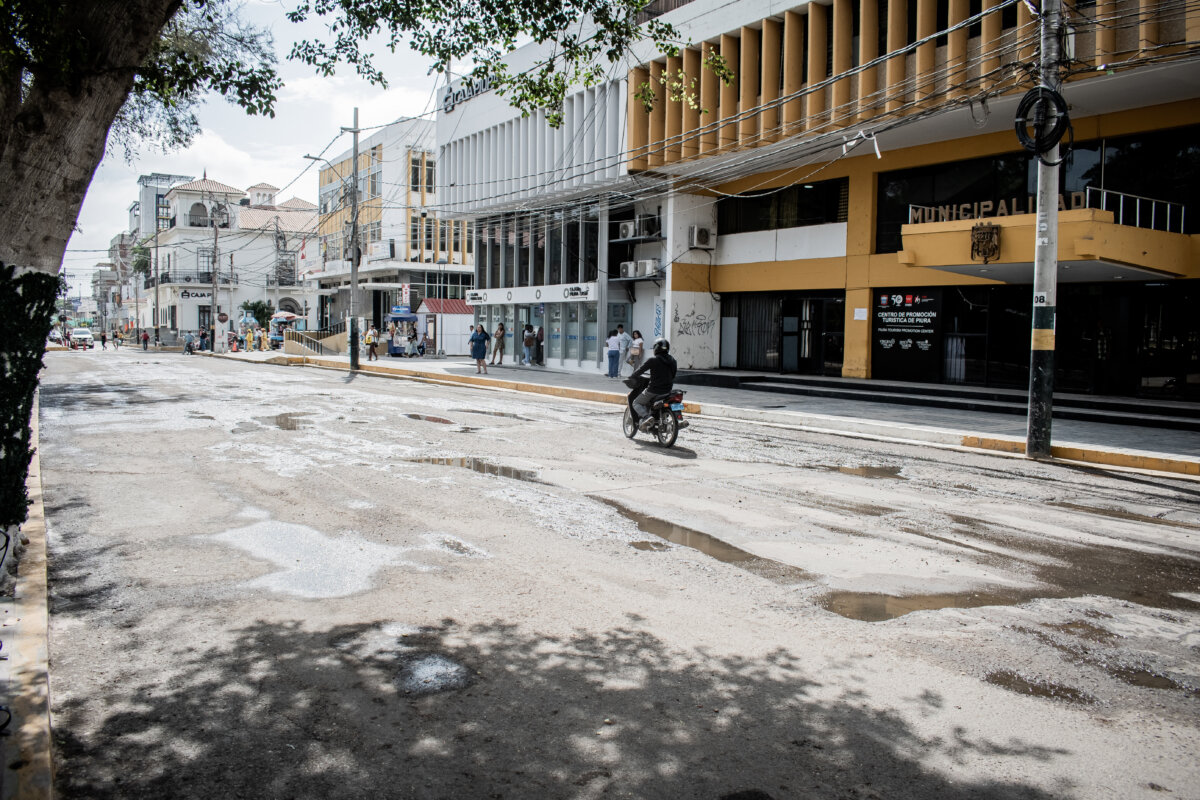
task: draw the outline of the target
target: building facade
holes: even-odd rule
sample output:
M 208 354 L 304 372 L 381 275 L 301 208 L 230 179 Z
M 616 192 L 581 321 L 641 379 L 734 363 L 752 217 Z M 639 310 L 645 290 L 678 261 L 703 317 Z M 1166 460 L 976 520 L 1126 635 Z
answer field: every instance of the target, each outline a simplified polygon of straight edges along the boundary
M 139 280 L 140 327 L 158 330 L 163 341 L 171 341 L 185 332 L 207 329 L 217 322 L 218 329 L 235 330 L 243 302 L 267 301 L 277 310 L 292 312 L 311 326 L 316 317 L 316 287 L 306 285 L 300 275 L 308 265 L 307 254 L 316 251 L 317 205 L 297 198 L 275 204 L 275 187 L 259 183 L 246 191 L 206 178 L 176 184 L 165 192 L 165 227 L 142 243 L 150 252 L 151 273 Z M 223 312 L 227 320 L 213 319 Z
M 696 44 L 669 58 L 640 52 L 635 68 L 567 98 L 562 129 L 549 129 L 538 115 L 522 118 L 491 92 L 459 92 L 439 117 L 439 143 L 449 210 L 476 223 L 476 296 L 483 319 L 542 319 L 554 363 L 586 369 L 602 369 L 601 333 L 621 321 L 648 336 L 665 335 L 683 367 L 1024 387 L 1028 377 L 1037 164 L 1013 133 L 1017 103 L 1033 82 L 1041 24 L 1022 1 L 834 0 L 830 3 L 674 1 L 662 16 Z M 1200 11 L 1187 6 L 1102 1 L 1064 9 L 1062 92 L 1071 109 L 1070 156 L 1060 166 L 1056 384 L 1060 390 L 1195 397 L 1200 386 L 1200 250 L 1197 199 L 1200 173 L 1200 75 L 1193 65 L 1200 46 Z M 668 99 L 662 82 L 681 79 L 696 88 L 696 104 Z M 734 73 L 727 84 L 699 65 L 708 53 L 720 53 Z M 525 69 L 539 60 L 534 47 L 517 52 L 512 66 Z M 656 87 L 657 101 L 647 106 L 637 95 L 643 84 Z
M 350 232 L 352 205 L 349 190 L 357 184 L 360 262 L 358 314 L 368 323 L 382 328 L 393 308 L 402 307 L 414 312 L 425 298 L 462 299 L 472 286 L 472 244 L 466 223 L 444 217 L 438 207 L 436 155 L 434 151 L 433 124 L 427 120 L 404 119 L 388 125 L 360 141 L 358 167 L 353 170 L 351 149 L 327 161 L 319 173 L 319 235 L 320 261 L 305 275 L 317 281 L 320 288 L 319 320 L 324 329 L 342 322 L 350 310 Z

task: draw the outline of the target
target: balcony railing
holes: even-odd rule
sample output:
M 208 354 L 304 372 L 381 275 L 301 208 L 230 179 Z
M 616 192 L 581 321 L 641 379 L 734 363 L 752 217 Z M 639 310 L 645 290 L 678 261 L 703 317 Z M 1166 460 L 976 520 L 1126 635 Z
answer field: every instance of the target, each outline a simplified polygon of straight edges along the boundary
M 1112 211 L 1116 224 L 1156 230 L 1174 233 L 1181 233 L 1185 232 L 1186 208 L 1182 204 L 1159 200 L 1088 186 L 1086 190 L 1086 207 Z
M 158 285 L 194 285 L 198 287 L 211 286 L 213 281 L 213 273 L 209 271 L 176 271 L 160 273 Z M 217 279 L 219 285 L 235 285 L 239 283 L 237 273 L 218 272 Z M 145 277 L 144 288 L 149 289 L 156 285 L 155 275 Z
M 682 7 L 692 2 L 694 0 L 651 0 L 643 10 L 638 12 L 637 19 L 638 24 L 643 24 L 648 21 L 664 14 Z

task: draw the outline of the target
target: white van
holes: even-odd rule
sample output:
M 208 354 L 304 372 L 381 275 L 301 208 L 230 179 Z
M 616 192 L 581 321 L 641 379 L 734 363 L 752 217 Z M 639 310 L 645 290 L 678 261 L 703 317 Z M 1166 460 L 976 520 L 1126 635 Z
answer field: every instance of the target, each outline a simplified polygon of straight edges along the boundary
M 76 328 L 71 330 L 71 338 L 72 348 L 89 349 L 94 348 L 95 344 L 94 338 L 92 332 L 87 328 Z

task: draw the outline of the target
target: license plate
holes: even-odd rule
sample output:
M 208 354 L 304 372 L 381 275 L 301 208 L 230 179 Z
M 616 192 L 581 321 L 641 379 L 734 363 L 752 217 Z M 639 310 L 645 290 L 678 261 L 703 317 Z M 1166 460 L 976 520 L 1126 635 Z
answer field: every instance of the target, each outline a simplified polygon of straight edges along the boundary
M 681 411 L 685 408 L 682 403 L 671 403 L 670 406 L 671 410 L 676 411 Z

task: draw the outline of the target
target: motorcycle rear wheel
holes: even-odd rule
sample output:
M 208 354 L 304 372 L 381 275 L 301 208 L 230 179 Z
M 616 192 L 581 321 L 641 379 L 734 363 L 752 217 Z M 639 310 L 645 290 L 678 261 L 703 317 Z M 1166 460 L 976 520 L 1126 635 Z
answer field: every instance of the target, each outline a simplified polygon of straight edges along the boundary
M 638 427 L 633 418 L 632 411 L 627 404 L 624 414 L 622 426 L 624 434 L 628 439 L 634 439 L 638 431 Z
M 665 447 L 670 447 L 675 444 L 678 434 L 678 422 L 674 414 L 668 409 L 663 409 L 660 414 L 656 432 L 657 439 L 660 444 Z

